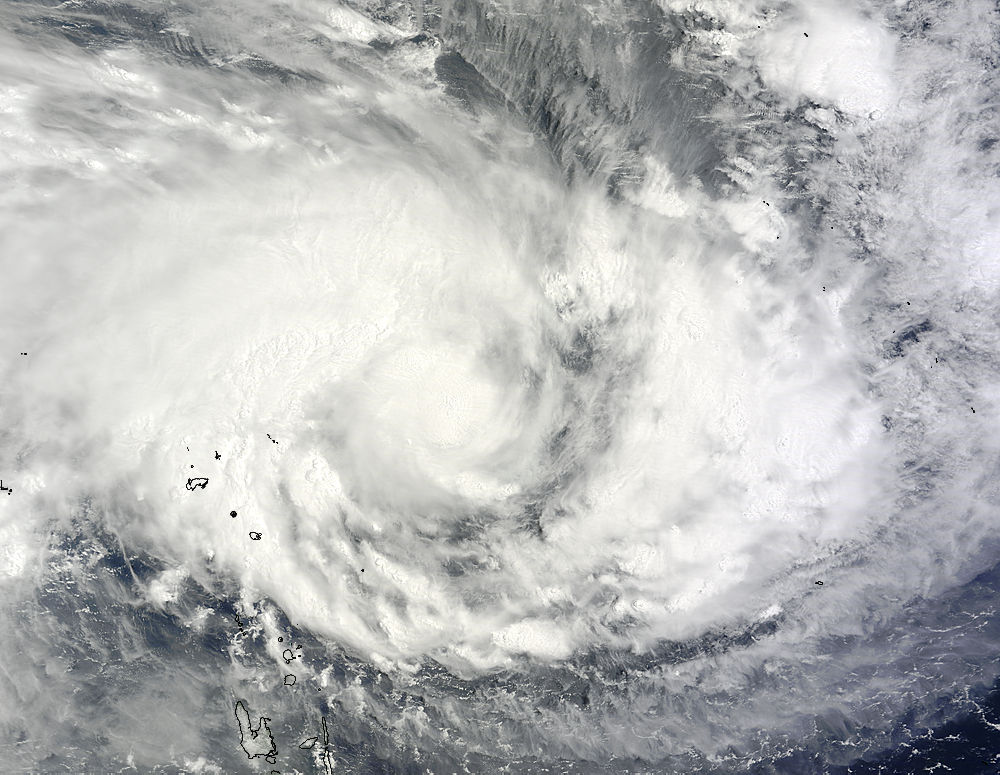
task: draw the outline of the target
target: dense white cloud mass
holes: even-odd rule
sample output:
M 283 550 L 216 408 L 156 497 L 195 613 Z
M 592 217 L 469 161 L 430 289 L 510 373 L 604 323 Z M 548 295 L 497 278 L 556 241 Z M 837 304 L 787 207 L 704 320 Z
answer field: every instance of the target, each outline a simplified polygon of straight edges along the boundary
M 441 2 L 37 2 L 0 7 L 1 340 L 0 557 L 1 749 L 10 772 L 78 772 L 425 772 L 829 772 L 979 707 L 997 672 L 1000 632 L 992 623 L 998 522 L 998 373 L 997 12 L 990 2 L 567 2 L 448 0 Z M 278 752 L 253 728 L 265 715 Z

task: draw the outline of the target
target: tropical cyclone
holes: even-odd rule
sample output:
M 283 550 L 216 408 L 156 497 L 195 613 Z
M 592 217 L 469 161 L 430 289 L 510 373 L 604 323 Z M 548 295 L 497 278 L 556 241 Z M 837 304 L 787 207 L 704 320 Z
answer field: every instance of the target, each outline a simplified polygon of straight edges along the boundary
M 382 769 L 690 771 L 788 762 L 847 761 L 903 740 L 916 725 L 974 709 L 976 686 L 995 680 L 996 428 L 996 144 L 989 118 L 993 10 L 977 0 L 889 5 L 569 2 L 295 3 L 218 2 L 189 7 L 7 4 L 0 104 L 6 205 L 4 347 L 3 374 L 2 517 L 7 651 L 32 663 L 6 704 L 27 716 L 3 721 L 27 772 L 50 753 L 28 730 L 61 723 L 73 744 L 55 764 L 69 771 L 247 766 L 245 757 L 279 756 L 292 768 Z M 197 765 L 135 733 L 148 705 L 171 707 L 164 739 L 212 760 Z M 227 754 L 216 745 L 203 715 L 225 720 Z M 248 708 L 265 708 L 280 724 L 253 723 Z M 324 745 L 300 750 L 323 718 Z

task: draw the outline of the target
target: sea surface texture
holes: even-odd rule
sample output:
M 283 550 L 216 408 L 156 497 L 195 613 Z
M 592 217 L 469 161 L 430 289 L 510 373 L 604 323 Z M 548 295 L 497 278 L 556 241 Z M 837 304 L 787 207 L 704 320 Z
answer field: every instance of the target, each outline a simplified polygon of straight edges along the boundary
M 648 775 L 998 773 L 1000 750 L 1000 15 L 994 0 L 1 0 L 0 34 L 0 773 Z

